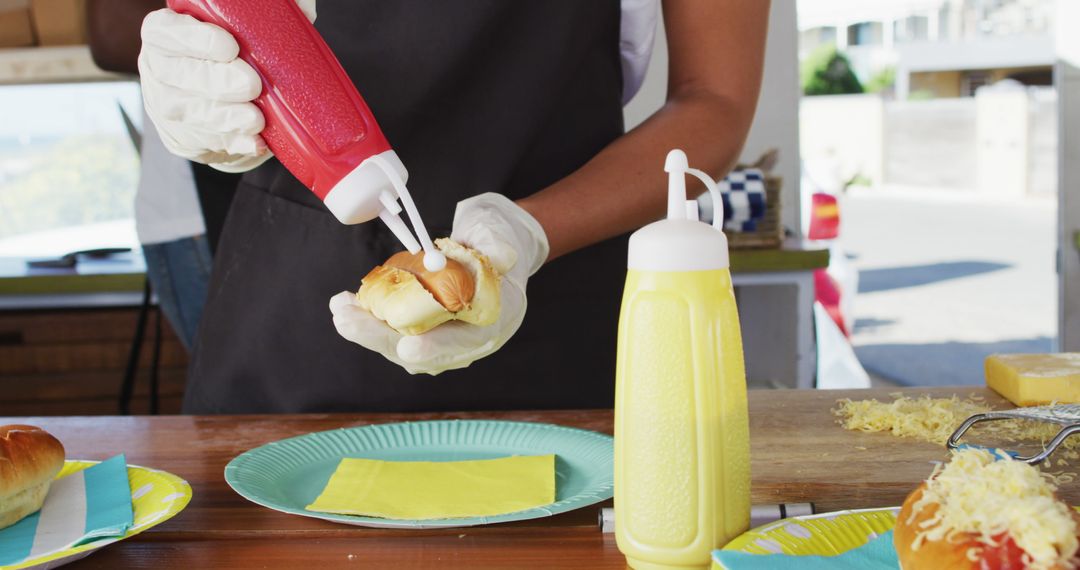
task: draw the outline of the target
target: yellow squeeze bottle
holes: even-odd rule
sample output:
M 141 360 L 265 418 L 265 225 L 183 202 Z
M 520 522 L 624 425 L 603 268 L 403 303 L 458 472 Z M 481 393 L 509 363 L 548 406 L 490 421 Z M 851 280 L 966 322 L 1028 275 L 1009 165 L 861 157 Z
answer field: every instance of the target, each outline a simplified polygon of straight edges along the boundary
M 746 385 L 739 323 L 729 269 L 727 241 L 722 231 L 722 201 L 716 184 L 706 173 L 688 167 L 686 155 L 680 150 L 671 150 L 664 166 L 669 175 L 668 217 L 634 232 L 630 239 L 627 276 L 619 321 L 615 411 L 615 508 L 617 545 L 633 569 L 709 567 L 712 551 L 748 529 L 750 517 L 749 436 Z M 716 214 L 712 227 L 697 220 L 696 202 L 686 200 L 685 174 L 699 177 L 711 191 Z

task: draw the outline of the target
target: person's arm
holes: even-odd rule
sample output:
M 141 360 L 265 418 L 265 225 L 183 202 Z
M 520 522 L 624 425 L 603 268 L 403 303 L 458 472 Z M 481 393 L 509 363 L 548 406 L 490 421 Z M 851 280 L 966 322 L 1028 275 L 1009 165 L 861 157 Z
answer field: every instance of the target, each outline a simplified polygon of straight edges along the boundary
M 769 8 L 769 0 L 664 0 L 663 11 L 669 47 L 669 74 L 667 102 L 661 109 L 641 125 L 611 143 L 583 167 L 549 187 L 517 202 L 541 223 L 550 244 L 549 260 L 602 240 L 635 229 L 662 216 L 666 205 L 666 175 L 662 169 L 667 151 L 677 147 L 686 151 L 690 164 L 719 178 L 735 164 L 752 121 L 761 81 Z M 704 192 L 704 186 L 688 181 L 688 192 Z
M 89 0 L 87 7 L 87 16 L 89 43 L 92 57 L 96 65 L 102 69 L 115 72 L 137 74 L 137 59 L 141 46 L 140 29 L 144 18 L 149 12 L 165 7 L 165 0 Z

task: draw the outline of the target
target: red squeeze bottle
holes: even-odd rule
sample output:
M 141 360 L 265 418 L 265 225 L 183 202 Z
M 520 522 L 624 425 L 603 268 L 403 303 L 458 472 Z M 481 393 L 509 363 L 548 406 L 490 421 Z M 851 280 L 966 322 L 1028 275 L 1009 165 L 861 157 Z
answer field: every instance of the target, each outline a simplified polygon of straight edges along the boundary
M 250 64 L 262 79 L 262 92 L 254 101 L 265 116 L 265 127 L 261 135 L 280 162 L 319 198 L 343 224 L 363 223 L 379 216 L 411 253 L 417 253 L 421 248 L 399 216 L 401 208 L 397 201 L 399 197 L 423 245 L 425 265 L 432 271 L 443 267 L 444 257 L 435 249 L 406 187 L 407 171 L 381 131 L 373 114 L 328 46 L 294 0 L 167 0 L 169 9 L 221 27 L 233 35 L 239 46 L 239 57 Z

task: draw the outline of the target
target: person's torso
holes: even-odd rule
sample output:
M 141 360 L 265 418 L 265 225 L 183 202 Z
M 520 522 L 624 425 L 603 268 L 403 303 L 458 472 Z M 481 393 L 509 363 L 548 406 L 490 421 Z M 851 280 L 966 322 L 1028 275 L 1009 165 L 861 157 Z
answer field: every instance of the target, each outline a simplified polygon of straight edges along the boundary
M 522 328 L 499 352 L 468 367 L 436 377 L 411 376 L 377 354 L 338 338 L 325 307 L 330 296 L 344 289 L 355 289 L 364 273 L 402 247 L 378 220 L 354 226 L 339 225 L 322 204 L 275 160 L 246 175 L 223 236 L 193 366 L 186 410 L 200 412 L 554 408 L 610 406 L 613 396 L 615 334 L 625 263 L 625 238 L 609 240 L 548 263 L 527 284 L 528 308 Z M 619 0 L 546 0 L 542 2 L 397 0 L 319 1 L 316 25 L 371 108 L 390 143 L 409 170 L 408 186 L 433 237 L 449 234 L 457 201 L 484 192 L 498 192 L 515 199 L 535 193 L 578 169 L 622 133 L 622 79 L 619 57 Z
M 540 190 L 580 167 L 622 131 L 622 81 L 618 47 L 620 6 L 617 0 L 548 0 L 541 2 L 397 0 L 320 1 L 316 26 L 372 110 L 385 135 L 409 171 L 408 185 L 428 227 L 449 231 L 456 202 L 482 192 L 499 192 L 516 200 Z M 317 208 L 322 204 L 275 160 L 249 174 L 246 180 L 279 196 Z M 385 231 L 374 222 L 357 229 Z

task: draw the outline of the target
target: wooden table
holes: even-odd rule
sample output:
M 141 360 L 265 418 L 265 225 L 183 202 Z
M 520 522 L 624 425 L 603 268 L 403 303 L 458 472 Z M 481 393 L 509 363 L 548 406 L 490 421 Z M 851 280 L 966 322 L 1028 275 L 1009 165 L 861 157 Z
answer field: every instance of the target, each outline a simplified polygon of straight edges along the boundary
M 465 529 L 431 530 L 387 530 L 358 528 L 278 513 L 245 501 L 224 483 L 223 466 L 239 452 L 279 439 L 332 428 L 419 419 L 488 418 L 554 423 L 611 433 L 613 422 L 611 411 L 555 411 L 535 412 L 392 415 L 388 414 L 259 416 L 72 417 L 7 418 L 0 423 L 31 423 L 48 429 L 65 443 L 70 458 L 103 459 L 123 451 L 131 463 L 167 470 L 189 480 L 195 493 L 191 504 L 175 518 L 132 539 L 108 547 L 70 566 L 74 569 L 155 568 L 381 568 L 404 567 L 471 568 L 624 568 L 624 561 L 611 534 L 601 534 L 596 524 L 598 506 L 544 519 Z M 930 461 L 946 458 L 942 447 L 884 434 L 849 433 L 837 425 L 830 411 L 838 397 L 887 399 L 896 389 L 853 391 L 752 391 L 750 397 L 753 503 L 815 502 L 821 510 L 894 506 L 931 470 Z M 1002 400 L 986 389 L 899 389 L 907 394 L 959 395 L 979 394 L 993 405 L 1003 406 Z M 1064 499 L 1080 504 L 1080 487 L 1063 488 Z

